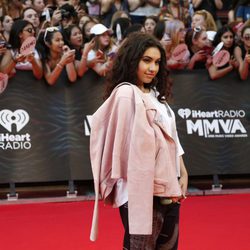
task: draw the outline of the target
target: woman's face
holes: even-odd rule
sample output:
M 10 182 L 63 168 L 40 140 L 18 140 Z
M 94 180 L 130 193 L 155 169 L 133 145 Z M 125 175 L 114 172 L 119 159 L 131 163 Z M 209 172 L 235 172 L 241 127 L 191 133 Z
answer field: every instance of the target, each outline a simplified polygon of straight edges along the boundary
M 244 32 L 242 38 L 242 40 L 245 46 L 249 49 L 250 49 L 250 28 L 247 28 Z
M 99 38 L 99 43 L 102 49 L 103 48 L 104 48 L 110 45 L 111 38 L 108 31 L 106 31 L 106 32 L 98 36 Z
M 184 43 L 185 42 L 186 30 L 184 24 L 182 23 L 178 31 L 178 39 L 179 43 Z
M 58 31 L 54 33 L 53 34 L 52 38 L 51 43 L 49 46 L 50 50 L 57 53 L 61 53 L 63 50 L 64 42 L 62 34 Z
M 40 22 L 38 14 L 35 10 L 31 9 L 26 10 L 23 14 L 24 16 L 24 18 L 23 19 L 28 21 L 33 24 L 34 27 L 37 28 L 39 26 Z
M 33 2 L 33 6 L 36 10 L 37 11 L 40 13 L 42 13 L 45 7 L 44 1 L 42 0 L 34 0 Z
M 83 25 L 88 21 L 90 20 L 90 17 L 85 15 L 86 16 L 84 16 L 80 19 L 79 24 L 80 29 L 82 29 Z
M 156 26 L 156 24 L 154 20 L 150 18 L 146 19 L 146 20 L 144 24 L 144 28 L 145 26 L 146 33 L 151 34 L 153 34 L 155 26 Z
M 146 50 L 143 55 L 139 62 L 137 70 L 137 77 L 138 81 L 137 84 L 138 86 L 142 86 L 145 84 L 150 84 L 154 78 L 157 74 L 159 70 L 161 57 L 161 54 L 159 49 L 154 47 L 151 47 Z
M 71 45 L 75 46 L 76 47 L 81 47 L 83 42 L 83 37 L 81 31 L 78 27 L 74 27 L 71 31 L 70 41 Z
M 6 15 L 4 19 L 2 24 L 3 26 L 4 31 L 9 32 L 10 32 L 11 28 L 13 24 L 13 20 L 12 17 L 11 17 L 7 15 Z
M 91 34 L 90 33 L 91 28 L 96 24 L 93 22 L 89 22 L 89 24 L 88 22 L 84 28 L 84 34 L 87 36 L 85 37 L 90 37 Z
M 33 37 L 35 36 L 35 32 L 34 27 L 30 24 L 28 24 L 22 31 L 19 35 L 21 43 L 29 37 Z
M 233 44 L 234 40 L 234 36 L 232 32 L 228 31 L 226 32 L 221 36 L 221 40 L 224 44 L 224 47 L 227 49 L 231 48 Z
M 198 39 L 193 40 L 193 44 L 197 46 L 199 49 L 203 49 L 205 46 L 209 46 L 209 42 L 206 31 L 202 30 L 200 35 L 196 38 Z
M 204 17 L 201 15 L 196 14 L 192 17 L 192 21 L 191 26 L 193 30 L 194 27 L 198 27 L 198 26 L 202 27 L 206 27 L 206 25 Z

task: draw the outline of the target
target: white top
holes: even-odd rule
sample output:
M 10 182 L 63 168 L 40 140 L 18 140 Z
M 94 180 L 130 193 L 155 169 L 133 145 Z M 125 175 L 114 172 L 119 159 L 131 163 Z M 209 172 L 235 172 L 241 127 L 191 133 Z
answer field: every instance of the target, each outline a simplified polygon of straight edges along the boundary
M 152 90 L 151 89 L 150 93 L 145 93 L 146 96 L 150 98 L 156 109 L 160 114 L 169 136 L 175 141 L 176 145 L 176 167 L 177 177 L 180 177 L 180 161 L 179 157 L 184 154 L 184 151 L 180 143 L 177 132 L 176 126 L 175 115 L 173 111 L 169 106 L 167 103 L 160 103 L 157 98 L 158 94 L 156 91 Z M 116 193 L 114 197 L 116 197 L 116 202 L 114 203 L 118 204 L 118 207 L 124 204 L 128 201 L 128 195 L 127 180 L 123 179 L 119 179 L 116 184 L 116 190 L 115 188 Z

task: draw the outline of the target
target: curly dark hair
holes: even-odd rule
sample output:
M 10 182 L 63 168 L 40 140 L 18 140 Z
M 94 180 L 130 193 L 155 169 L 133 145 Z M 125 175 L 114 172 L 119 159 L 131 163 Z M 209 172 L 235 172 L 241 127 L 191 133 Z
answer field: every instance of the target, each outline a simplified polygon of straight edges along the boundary
M 137 85 L 137 69 L 140 61 L 142 57 L 146 50 L 153 47 L 159 49 L 161 56 L 159 70 L 155 78 L 149 86 L 148 84 L 144 87 L 147 88 L 156 89 L 159 93 L 158 100 L 162 102 L 166 100 L 171 97 L 171 89 L 172 83 L 168 77 L 169 73 L 166 67 L 166 58 L 165 51 L 160 43 L 156 38 L 151 35 L 140 32 L 132 32 L 125 40 L 121 47 L 120 47 L 114 60 L 113 66 L 112 70 L 108 73 L 107 78 L 107 86 L 105 98 L 109 97 L 113 89 L 118 85 L 123 82 L 128 82 L 132 84 Z

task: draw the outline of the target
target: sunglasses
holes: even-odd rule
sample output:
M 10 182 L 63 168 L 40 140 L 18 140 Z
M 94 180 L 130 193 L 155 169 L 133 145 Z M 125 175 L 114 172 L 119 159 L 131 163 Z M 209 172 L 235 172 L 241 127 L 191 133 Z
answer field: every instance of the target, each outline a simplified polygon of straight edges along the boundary
M 250 40 L 250 35 L 247 35 L 243 36 L 243 40 L 244 38 L 247 42 L 248 41 Z
M 35 32 L 34 29 L 35 28 L 29 28 L 25 29 L 22 31 L 26 31 L 31 34 Z
M 195 38 L 197 35 L 198 34 L 202 31 L 202 28 L 199 26 L 195 27 L 194 26 L 193 33 L 192 39 L 196 39 Z
M 46 42 L 46 39 L 48 32 L 55 32 L 60 30 L 56 27 L 49 27 L 45 29 L 44 38 L 44 42 Z

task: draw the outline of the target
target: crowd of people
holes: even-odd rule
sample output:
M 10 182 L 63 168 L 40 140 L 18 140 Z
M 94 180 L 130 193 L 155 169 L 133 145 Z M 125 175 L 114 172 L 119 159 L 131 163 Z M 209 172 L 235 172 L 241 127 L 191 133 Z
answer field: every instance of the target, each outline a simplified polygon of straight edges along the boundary
M 78 77 L 82 77 L 90 68 L 101 76 L 105 76 L 113 66 L 113 60 L 118 49 L 132 32 L 144 32 L 156 37 L 161 43 L 165 49 L 167 61 L 167 68 L 171 70 L 190 69 L 207 69 L 209 75 L 212 80 L 222 77 L 234 70 L 238 72 L 240 79 L 245 80 L 249 78 L 250 53 L 250 4 L 248 0 L 233 0 L 228 16 L 228 23 L 222 23 L 217 15 L 217 11 L 223 8 L 223 0 L 89 0 L 13 0 L 0 2 L 0 72 L 14 78 L 16 70 L 31 70 L 37 80 L 44 77 L 49 85 L 55 85 L 60 75 L 64 74 L 70 82 L 74 82 Z M 28 53 L 22 53 L 22 48 L 29 37 L 34 37 L 36 41 L 34 48 Z M 221 58 L 218 56 L 222 50 Z

